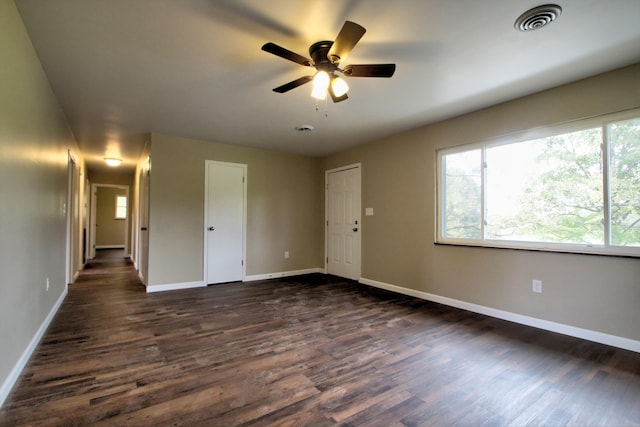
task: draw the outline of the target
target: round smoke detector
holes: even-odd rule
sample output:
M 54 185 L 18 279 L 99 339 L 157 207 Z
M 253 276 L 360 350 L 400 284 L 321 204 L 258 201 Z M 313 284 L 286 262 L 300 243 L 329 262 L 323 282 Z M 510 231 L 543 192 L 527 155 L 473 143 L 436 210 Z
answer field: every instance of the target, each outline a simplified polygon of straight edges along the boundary
M 310 132 L 314 130 L 314 127 L 311 125 L 302 125 L 294 127 L 296 128 L 294 129 L 299 132 L 306 133 Z
M 544 27 L 558 18 L 562 12 L 562 8 L 558 5 L 550 4 L 546 4 L 530 9 L 519 16 L 515 22 L 515 27 L 517 30 L 525 32 L 535 30 Z

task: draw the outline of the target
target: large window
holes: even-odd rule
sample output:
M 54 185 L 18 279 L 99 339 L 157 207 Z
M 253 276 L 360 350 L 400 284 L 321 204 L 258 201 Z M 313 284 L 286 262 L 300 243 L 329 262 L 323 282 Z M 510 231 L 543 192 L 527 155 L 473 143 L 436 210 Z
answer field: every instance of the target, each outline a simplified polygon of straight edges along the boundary
M 571 128 L 546 129 L 547 135 L 539 138 L 495 141 L 438 151 L 438 242 L 446 243 L 640 256 L 640 116 L 635 118 L 616 118 L 610 121 L 574 123 Z

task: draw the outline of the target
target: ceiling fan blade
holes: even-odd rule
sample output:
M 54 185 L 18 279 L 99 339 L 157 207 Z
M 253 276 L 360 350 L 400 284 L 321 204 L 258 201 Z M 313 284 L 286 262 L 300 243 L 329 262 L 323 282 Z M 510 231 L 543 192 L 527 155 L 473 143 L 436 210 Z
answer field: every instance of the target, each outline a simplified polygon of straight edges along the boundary
M 366 31 L 366 29 L 358 24 L 350 21 L 346 21 L 336 38 L 327 54 L 327 58 L 334 64 L 345 60 L 348 55 Z
M 261 49 L 264 51 L 305 66 L 313 66 L 313 60 L 309 59 L 291 51 L 273 43 L 270 42 L 263 45 Z
M 304 84 L 307 83 L 313 79 L 313 76 L 305 76 L 280 86 L 273 89 L 274 92 L 280 93 L 284 93 L 288 91 Z
M 330 85 L 328 89 L 328 91 L 334 103 L 340 102 L 345 100 L 349 98 L 348 97 L 347 93 L 345 93 L 342 95 L 338 97 L 339 96 L 336 96 L 331 85 Z
M 367 65 L 349 65 L 345 67 L 342 71 L 345 76 L 354 77 L 389 77 L 393 76 L 396 68 L 396 64 L 371 64 Z

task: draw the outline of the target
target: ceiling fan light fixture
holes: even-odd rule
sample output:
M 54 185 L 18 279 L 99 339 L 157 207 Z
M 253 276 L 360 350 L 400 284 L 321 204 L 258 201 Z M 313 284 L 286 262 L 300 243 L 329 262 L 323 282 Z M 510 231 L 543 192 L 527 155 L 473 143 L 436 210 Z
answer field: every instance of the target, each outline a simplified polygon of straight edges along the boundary
M 331 82 L 331 87 L 335 96 L 340 97 L 344 95 L 348 92 L 349 88 L 345 80 L 341 78 L 336 76 Z
M 121 159 L 115 158 L 104 158 L 106 164 L 112 167 L 116 167 L 120 165 L 122 161 Z
M 313 76 L 307 75 L 277 87 L 272 90 L 278 93 L 285 93 L 306 83 L 313 82 L 311 96 L 319 100 L 326 100 L 328 93 L 334 103 L 341 102 L 349 98 L 346 92 L 350 89 L 344 80 L 335 74 L 339 72 L 342 76 L 351 77 L 392 77 L 396 69 L 396 64 L 375 64 L 347 65 L 342 68 L 338 65 L 344 60 L 366 32 L 365 28 L 351 21 L 346 20 L 334 41 L 324 40 L 316 42 L 309 47 L 309 53 L 310 59 L 289 50 L 271 42 L 266 43 L 262 46 L 262 50 L 298 64 L 315 68 L 317 72 Z
M 314 98 L 321 100 L 326 99 L 327 92 L 330 82 L 329 74 L 325 71 L 318 71 L 315 75 L 313 79 L 313 87 L 311 95 Z

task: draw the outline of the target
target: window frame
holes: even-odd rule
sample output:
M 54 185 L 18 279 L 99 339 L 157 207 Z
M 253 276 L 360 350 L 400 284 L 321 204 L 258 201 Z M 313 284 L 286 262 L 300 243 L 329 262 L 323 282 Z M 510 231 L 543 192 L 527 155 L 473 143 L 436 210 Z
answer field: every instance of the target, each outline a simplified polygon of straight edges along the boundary
M 610 157 L 610 146 L 608 125 L 614 123 L 632 119 L 640 118 L 640 108 L 615 113 L 536 128 L 462 145 L 436 149 L 435 162 L 436 183 L 435 196 L 435 244 L 538 251 L 632 257 L 640 257 L 640 246 L 620 246 L 611 244 L 611 205 L 609 161 Z M 603 232 L 604 244 L 582 244 L 493 239 L 489 239 L 486 234 L 487 206 L 487 180 L 486 151 L 490 148 L 560 135 L 600 127 L 602 135 L 601 149 L 603 189 L 604 228 Z M 446 202 L 444 191 L 443 162 L 447 155 L 470 151 L 479 149 L 481 153 L 480 224 L 481 239 L 443 237 Z
M 128 199 L 127 195 L 120 194 L 116 194 L 115 197 L 115 212 L 114 219 L 117 220 L 126 220 L 128 217 Z M 124 211 L 124 216 L 119 216 L 118 214 L 119 208 L 121 208 L 124 207 L 125 213 Z M 118 202 L 120 198 L 124 198 L 125 202 L 124 206 L 118 204 Z

